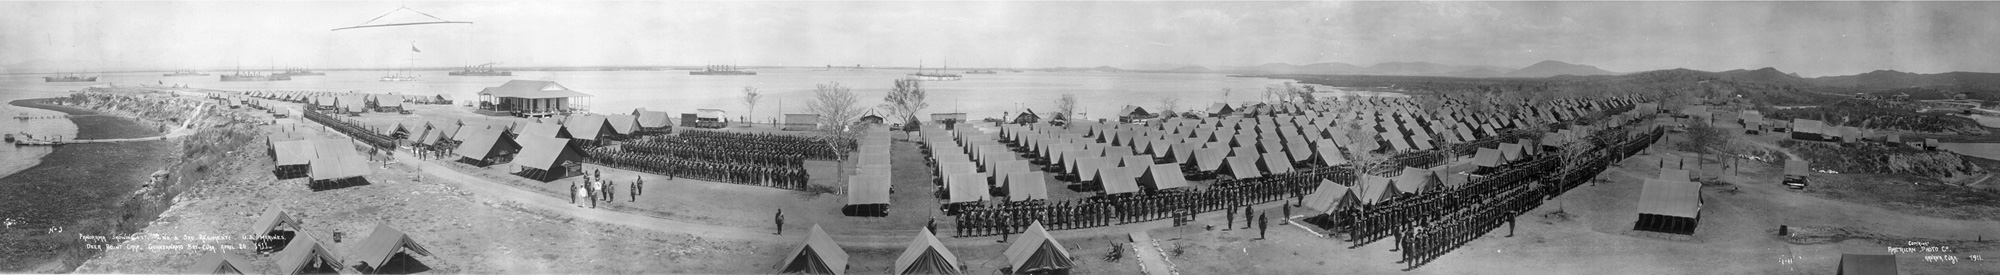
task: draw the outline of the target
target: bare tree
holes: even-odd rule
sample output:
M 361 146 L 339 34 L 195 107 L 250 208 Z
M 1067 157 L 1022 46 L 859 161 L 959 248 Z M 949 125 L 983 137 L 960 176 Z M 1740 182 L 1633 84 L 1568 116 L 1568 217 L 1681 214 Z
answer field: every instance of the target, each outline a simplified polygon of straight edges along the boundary
M 1725 146 L 1728 141 L 1732 139 L 1732 131 L 1727 131 L 1723 129 L 1712 125 L 1703 120 L 1692 120 L 1687 124 L 1685 137 L 1688 137 L 1676 146 L 1679 150 L 1697 153 L 1701 158 L 1705 158 L 1707 154 L 1719 152 L 1716 148 Z
M 1223 88 L 1221 92 L 1223 99 L 1223 103 L 1228 103 L 1230 95 L 1234 92 L 1232 88 Z
M 749 86 L 745 86 L 742 91 L 743 93 L 743 103 L 748 109 L 745 115 L 750 119 L 746 120 L 752 123 L 746 123 L 744 127 L 747 127 L 755 122 L 754 113 L 755 107 L 761 98 L 761 93 L 757 88 Z
M 1075 119 L 1074 116 L 1074 112 L 1077 102 L 1075 94 L 1065 93 L 1057 100 L 1056 105 L 1057 113 L 1060 114 L 1065 122 L 1065 128 L 1068 124 L 1067 121 Z
M 922 81 L 911 79 L 899 79 L 894 81 L 894 87 L 885 97 L 880 107 L 890 111 L 892 115 L 904 120 L 905 125 L 919 121 L 917 117 L 921 110 L 929 107 L 926 101 L 927 93 L 922 86 Z
M 1177 110 L 1178 106 L 1179 98 L 1175 97 L 1162 97 L 1158 99 L 1161 106 L 1159 112 L 1173 112 Z
M 1350 129 L 1347 133 L 1347 137 L 1354 143 L 1347 146 L 1351 157 L 1350 161 L 1358 181 L 1364 175 L 1371 175 L 1371 169 L 1386 160 L 1387 156 L 1373 152 L 1380 149 L 1380 145 L 1376 140 L 1379 133 L 1371 127 L 1358 123 L 1348 123 Z
M 837 82 L 830 82 L 825 84 L 817 84 L 814 93 L 814 99 L 807 104 L 808 110 L 821 116 L 821 120 L 825 126 L 822 130 L 837 134 L 843 133 L 847 125 L 851 124 L 851 120 L 863 110 L 857 106 L 858 101 L 857 96 L 848 88 Z

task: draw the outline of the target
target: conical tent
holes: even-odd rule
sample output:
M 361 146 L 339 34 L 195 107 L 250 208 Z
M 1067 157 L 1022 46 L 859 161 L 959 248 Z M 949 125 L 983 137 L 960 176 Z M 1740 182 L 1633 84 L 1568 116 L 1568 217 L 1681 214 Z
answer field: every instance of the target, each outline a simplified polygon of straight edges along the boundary
M 897 274 L 963 274 L 959 268 L 960 262 L 953 253 L 948 250 L 929 230 L 919 229 L 918 234 L 896 260 L 893 271 Z
M 186 274 L 246 274 L 241 269 L 251 262 L 240 255 L 216 252 L 204 255 L 193 264 L 188 266 L 179 273 Z
M 1038 220 L 1031 223 L 1027 230 L 1016 239 L 1004 253 L 1012 267 L 1013 272 L 1018 274 L 1049 271 L 1066 270 L 1074 267 L 1070 252 L 1051 236 L 1047 232 Z
M 263 235 L 280 228 L 285 226 L 285 230 L 295 231 L 299 231 L 300 222 L 286 214 L 280 207 L 274 205 L 268 208 L 260 217 L 260 221 L 256 224 L 251 233 L 258 235 Z
M 317 262 L 336 270 L 342 269 L 345 265 L 313 237 L 309 234 L 301 233 L 293 239 L 286 249 L 277 253 L 275 263 L 279 268 L 281 274 L 301 274 L 317 260 Z
M 1228 157 L 1221 168 L 1229 170 L 1229 175 L 1239 179 L 1246 179 L 1260 177 L 1262 173 L 1258 168 L 1257 163 L 1260 159 L 1259 156 L 1253 155 L 1245 155 L 1247 156 Z
M 1310 208 L 1318 210 L 1320 214 L 1330 214 L 1340 210 L 1360 205 L 1360 198 L 1354 193 L 1352 188 L 1328 180 L 1322 179 L 1320 186 L 1314 193 L 1306 196 L 1304 206 Z
M 381 269 L 399 251 L 406 250 L 419 255 L 428 256 L 432 255 L 428 250 L 404 233 L 389 227 L 385 224 L 379 224 L 360 244 L 358 255 L 354 255 L 362 264 L 374 269 Z
M 833 241 L 830 237 L 819 225 L 815 224 L 810 230 L 808 236 L 804 242 L 790 254 L 786 254 L 786 260 L 780 273 L 787 274 L 844 274 L 847 267 L 848 254 Z

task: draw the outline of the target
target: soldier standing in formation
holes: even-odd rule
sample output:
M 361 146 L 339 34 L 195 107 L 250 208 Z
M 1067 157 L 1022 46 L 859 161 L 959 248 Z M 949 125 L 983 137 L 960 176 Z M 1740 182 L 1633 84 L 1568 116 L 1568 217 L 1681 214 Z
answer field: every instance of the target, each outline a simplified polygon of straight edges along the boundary
M 630 185 L 630 197 L 628 202 L 636 202 L 636 197 L 639 196 L 643 188 L 643 177 L 635 176 L 635 182 Z
M 603 199 L 606 203 L 615 201 L 614 189 L 615 191 L 615 183 L 609 180 L 603 179 L 600 176 L 598 180 L 602 186 L 600 187 L 603 191 Z
M 1251 205 L 1246 204 L 1243 208 L 1243 212 L 1245 219 L 1245 227 L 1242 229 L 1251 229 L 1250 219 L 1253 215 Z
M 1226 231 L 1232 230 L 1235 219 L 1234 218 L 1236 213 L 1233 207 L 1225 209 L 1226 215 L 1227 213 L 1226 219 L 1226 223 L 1224 229 Z
M 1264 214 L 1260 214 L 1258 219 L 1259 235 L 1259 239 L 1261 240 L 1266 238 L 1266 232 L 1268 229 L 1268 222 L 1267 218 Z

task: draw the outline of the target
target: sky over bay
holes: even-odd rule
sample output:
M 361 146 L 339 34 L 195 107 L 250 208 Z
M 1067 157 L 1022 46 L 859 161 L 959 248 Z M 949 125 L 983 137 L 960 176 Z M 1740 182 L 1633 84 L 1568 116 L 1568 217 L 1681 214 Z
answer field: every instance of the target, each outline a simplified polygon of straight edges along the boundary
M 14 11 L 0 19 L 0 73 L 294 67 L 328 68 L 442 67 L 501 61 L 502 66 L 624 66 L 733 64 L 749 66 L 928 66 L 1024 68 L 1116 66 L 1130 68 L 1165 68 L 1187 64 L 1212 67 L 1340 62 L 1364 66 L 1385 62 L 1426 62 L 1519 68 L 1545 59 L 1584 64 L 1622 72 L 1683 68 L 1713 71 L 1772 67 L 1809 76 L 1844 75 L 1883 69 L 1928 73 L 1955 71 L 2000 72 L 2000 19 L 2000 3 L 1954 2 L 1035 2 L 923 1 L 871 2 L 835 1 L 797 2 L 314 2 L 194 2 L 0 2 L 0 10 Z M 329 31 L 391 13 L 374 23 L 424 22 L 434 19 L 408 12 L 389 12 L 403 6 L 444 19 L 476 22 Z

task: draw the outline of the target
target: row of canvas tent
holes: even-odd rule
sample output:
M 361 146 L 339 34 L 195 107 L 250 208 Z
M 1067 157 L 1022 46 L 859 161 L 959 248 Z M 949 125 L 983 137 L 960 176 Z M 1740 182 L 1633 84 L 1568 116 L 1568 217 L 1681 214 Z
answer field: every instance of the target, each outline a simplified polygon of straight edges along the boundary
M 405 95 L 397 93 L 376 94 L 370 93 L 342 92 L 279 90 L 254 90 L 243 92 L 243 94 L 255 97 L 275 99 L 290 102 L 305 103 L 316 105 L 325 104 L 333 104 L 328 97 L 347 96 L 363 96 L 361 99 L 379 104 L 395 104 L 406 103 L 429 104 L 449 104 L 453 102 L 452 96 L 447 94 L 429 95 Z
M 348 268 L 344 259 L 336 255 L 318 238 L 304 231 L 302 223 L 277 207 L 270 207 L 259 217 L 259 222 L 253 225 L 251 232 L 254 236 L 277 236 L 272 243 L 283 243 L 282 247 L 274 245 L 268 249 L 279 250 L 275 256 L 276 274 L 332 273 Z M 422 271 L 421 263 L 397 261 L 399 252 L 428 256 L 434 255 L 407 234 L 383 224 L 378 224 L 367 236 L 358 243 L 350 258 L 358 260 L 358 264 L 353 266 L 356 270 L 366 274 Z M 238 255 L 225 252 L 217 252 L 204 255 L 193 264 L 183 268 L 183 274 L 255 274 L 264 272 L 244 272 L 250 261 Z
M 855 176 L 848 179 L 847 203 L 842 210 L 843 214 L 849 216 L 865 216 L 878 217 L 887 216 L 887 209 L 891 202 L 890 197 L 893 179 L 891 175 L 891 133 L 886 127 L 877 127 L 866 131 L 859 141 L 859 147 L 855 154 L 857 162 Z
M 953 130 L 946 130 L 941 127 L 926 127 L 920 134 L 930 151 L 932 159 L 937 163 L 935 172 L 944 188 L 949 202 L 958 203 L 981 201 L 992 198 L 995 187 L 1003 188 L 1009 201 L 1023 201 L 1049 198 L 1044 173 L 1033 170 L 1030 160 L 1022 159 L 1006 146 L 999 143 L 992 134 L 985 133 L 988 129 L 976 127 L 960 127 Z
M 1075 266 L 1071 253 L 1037 221 L 1030 224 L 1025 232 L 1016 238 L 1003 253 L 1006 260 L 1008 274 L 1062 274 Z M 820 226 L 816 224 L 811 227 L 805 240 L 783 257 L 778 272 L 785 274 L 846 274 L 851 256 Z M 889 274 L 971 274 L 966 265 L 929 230 L 920 228 L 916 235 L 896 259 Z

